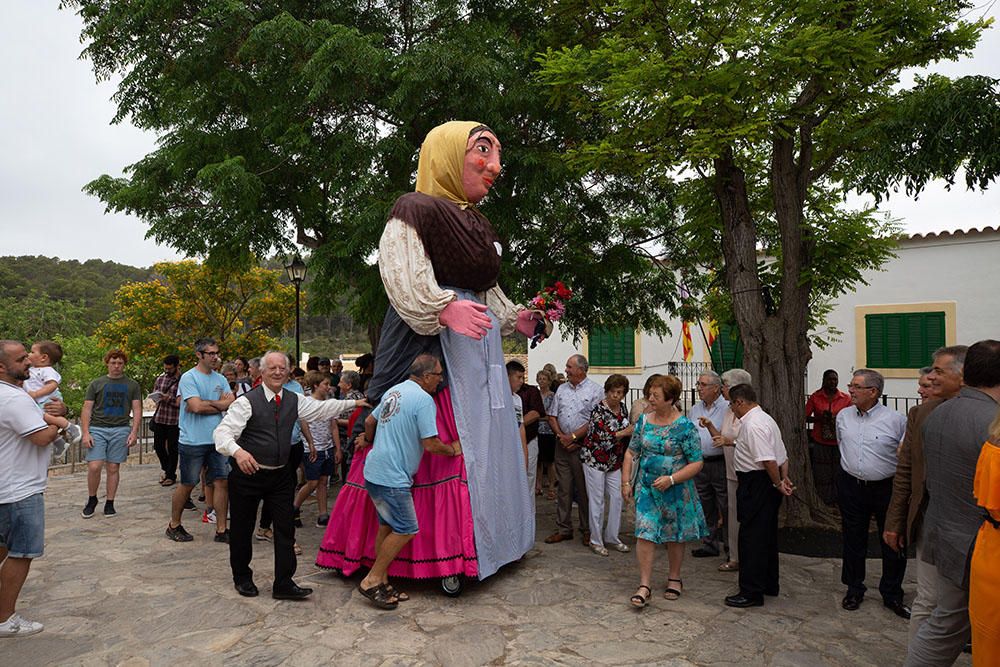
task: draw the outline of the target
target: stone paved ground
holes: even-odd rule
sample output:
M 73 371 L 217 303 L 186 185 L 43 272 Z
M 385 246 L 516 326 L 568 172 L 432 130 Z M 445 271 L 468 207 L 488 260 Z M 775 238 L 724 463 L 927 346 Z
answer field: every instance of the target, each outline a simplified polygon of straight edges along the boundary
M 634 554 L 593 555 L 577 542 L 548 545 L 541 542 L 523 559 L 483 582 L 471 582 L 459 598 L 444 597 L 436 582 L 401 582 L 413 598 L 394 612 L 376 611 L 356 592 L 357 576 L 347 581 L 312 565 L 323 529 L 312 527 L 315 506 L 304 508 L 307 526 L 298 533 L 305 555 L 300 560 L 297 582 L 317 589 L 307 602 L 276 602 L 268 595 L 272 570 L 270 544 L 258 543 L 255 572 L 262 596 L 242 599 L 231 586 L 227 547 L 211 542 L 213 528 L 188 511 L 185 525 L 195 536 L 194 543 L 176 544 L 164 538 L 170 490 L 157 486 L 158 470 L 149 464 L 124 467 L 117 517 L 83 520 L 79 513 L 86 495 L 83 473 L 52 478 L 47 496 L 46 557 L 35 561 L 19 603 L 20 612 L 47 625 L 40 635 L 0 642 L 0 666 L 17 667 L 40 665 L 356 665 L 599 664 L 833 666 L 900 665 L 906 636 L 906 624 L 883 608 L 876 593 L 856 613 L 842 611 L 838 561 L 781 556 L 782 594 L 762 608 L 735 610 L 721 605 L 724 596 L 734 591 L 735 574 L 716 572 L 717 559 L 686 559 L 683 574 L 687 588 L 679 601 L 665 601 L 658 590 L 649 608 L 636 612 L 626 604 L 637 582 Z M 539 505 L 538 534 L 542 539 L 555 526 L 552 501 Z M 666 558 L 661 551 L 655 569 L 656 581 L 666 581 Z M 879 561 L 869 560 L 869 581 L 875 581 Z

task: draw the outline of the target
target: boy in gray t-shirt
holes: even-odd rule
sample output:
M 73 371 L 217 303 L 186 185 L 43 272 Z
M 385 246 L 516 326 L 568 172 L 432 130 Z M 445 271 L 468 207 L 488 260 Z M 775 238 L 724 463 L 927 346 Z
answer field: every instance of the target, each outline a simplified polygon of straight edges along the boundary
M 141 392 L 138 383 L 123 374 L 128 357 L 123 351 L 115 349 L 108 352 L 104 358 L 108 371 L 107 375 L 97 378 L 88 386 L 81 415 L 82 441 L 87 450 L 86 459 L 88 463 L 88 500 L 82 511 L 83 518 L 92 518 L 97 505 L 97 492 L 100 482 L 102 469 L 107 462 L 106 501 L 103 514 L 108 517 L 117 515 L 114 504 L 119 481 L 119 465 L 127 459 L 128 449 L 136 444 L 142 420 Z

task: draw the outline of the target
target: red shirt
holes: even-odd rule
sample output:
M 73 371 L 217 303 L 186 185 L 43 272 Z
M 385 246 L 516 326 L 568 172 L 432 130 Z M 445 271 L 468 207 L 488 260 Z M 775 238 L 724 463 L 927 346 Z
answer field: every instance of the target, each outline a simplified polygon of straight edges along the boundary
M 837 445 L 836 430 L 836 414 L 851 404 L 851 400 L 849 395 L 838 390 L 832 398 L 821 388 L 812 394 L 808 399 L 805 410 L 806 418 L 813 417 L 814 422 L 811 432 L 812 439 L 819 444 L 830 445 Z

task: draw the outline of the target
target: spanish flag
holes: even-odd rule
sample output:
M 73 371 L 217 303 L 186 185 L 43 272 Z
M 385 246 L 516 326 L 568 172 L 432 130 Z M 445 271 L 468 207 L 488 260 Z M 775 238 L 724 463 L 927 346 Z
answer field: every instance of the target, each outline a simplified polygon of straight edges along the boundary
M 683 357 L 685 362 L 690 362 L 693 358 L 693 343 L 689 323 L 685 321 L 682 325 L 682 333 Z

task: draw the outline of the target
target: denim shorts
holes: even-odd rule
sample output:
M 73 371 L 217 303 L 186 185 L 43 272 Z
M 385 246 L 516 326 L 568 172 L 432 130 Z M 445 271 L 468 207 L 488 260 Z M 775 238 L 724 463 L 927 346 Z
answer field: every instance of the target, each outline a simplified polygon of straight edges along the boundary
M 377 512 L 380 524 L 388 526 L 394 533 L 404 535 L 412 535 L 417 534 L 419 529 L 412 496 L 411 488 L 398 488 L 388 487 L 372 483 L 366 480 L 365 487 L 369 494 Z
M 181 484 L 188 486 L 197 486 L 200 482 L 200 474 L 203 467 L 207 468 L 206 473 L 206 482 L 211 482 L 220 479 L 227 480 L 229 473 L 228 458 L 216 451 L 215 446 L 211 444 L 201 445 L 192 445 L 178 444 L 180 477 Z
M 44 493 L 37 493 L 17 502 L 0 504 L 0 547 L 7 548 L 9 557 L 20 558 L 37 558 L 42 556 L 44 548 L 44 530 L 45 526 Z
M 331 477 L 335 468 L 334 449 L 317 450 L 317 457 L 315 462 L 311 462 L 307 452 L 304 456 L 303 461 L 305 472 L 305 480 L 312 481 L 318 480 L 322 477 Z
M 89 431 L 93 441 L 93 446 L 86 450 L 86 461 L 106 461 L 110 463 L 122 463 L 126 461 L 128 454 L 127 440 L 131 430 L 131 426 L 104 427 L 90 426 Z

